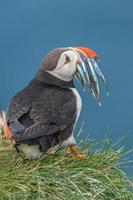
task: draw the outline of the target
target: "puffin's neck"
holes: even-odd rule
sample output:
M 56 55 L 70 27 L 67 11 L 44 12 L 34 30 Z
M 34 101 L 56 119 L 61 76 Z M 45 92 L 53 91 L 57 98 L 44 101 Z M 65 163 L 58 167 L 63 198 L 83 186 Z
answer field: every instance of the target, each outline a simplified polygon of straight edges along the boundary
M 41 82 L 42 83 L 49 85 L 54 85 L 64 88 L 75 88 L 73 82 L 73 80 L 69 81 L 64 81 L 60 79 L 59 79 L 56 77 L 47 72 L 40 68 L 37 73 L 35 77 L 35 79 Z

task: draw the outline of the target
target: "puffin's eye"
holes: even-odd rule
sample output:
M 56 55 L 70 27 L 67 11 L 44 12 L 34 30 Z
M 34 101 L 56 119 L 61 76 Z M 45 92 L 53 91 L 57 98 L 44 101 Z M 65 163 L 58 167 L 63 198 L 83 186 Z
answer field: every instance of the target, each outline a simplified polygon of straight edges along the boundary
M 69 56 L 65 55 L 65 63 L 64 64 L 70 63 L 71 61 Z

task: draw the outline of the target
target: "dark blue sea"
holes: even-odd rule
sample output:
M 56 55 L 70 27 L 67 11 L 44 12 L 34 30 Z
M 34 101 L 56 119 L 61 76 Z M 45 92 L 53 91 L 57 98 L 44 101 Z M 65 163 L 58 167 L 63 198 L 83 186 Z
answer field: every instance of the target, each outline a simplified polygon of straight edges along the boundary
M 108 80 L 110 95 L 108 98 L 103 87 L 102 90 L 102 106 L 100 107 L 97 105 L 91 95 L 87 92 L 83 92 L 81 87 L 76 84 L 83 99 L 83 108 L 80 119 L 78 123 L 77 132 L 84 120 L 84 135 L 88 135 L 90 139 L 101 140 L 106 133 L 114 141 L 126 134 L 127 134 L 126 138 L 122 141 L 122 145 L 126 145 L 126 148 L 133 148 L 133 0 L 119 0 L 115 1 L 99 0 L 56 0 L 52 1 L 48 0 L 25 0 L 21 1 L 15 0 L 10 1 L 6 0 L 0 0 L 0 108 L 1 110 L 6 108 L 10 99 L 14 94 L 25 86 L 32 78 L 36 72 L 44 55 L 52 49 L 56 47 L 73 46 L 86 46 L 95 50 L 101 58 L 101 67 Z M 127 172 L 133 172 L 133 169 L 129 168 Z M 133 155 L 129 154 L 128 157 L 132 159 Z

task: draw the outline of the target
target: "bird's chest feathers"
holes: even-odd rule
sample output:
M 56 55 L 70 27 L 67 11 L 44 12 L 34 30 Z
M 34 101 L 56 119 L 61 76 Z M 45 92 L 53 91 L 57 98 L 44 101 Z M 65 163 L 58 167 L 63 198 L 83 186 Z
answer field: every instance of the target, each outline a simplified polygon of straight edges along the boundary
M 75 96 L 76 100 L 76 118 L 75 125 L 79 117 L 82 107 L 82 101 L 81 97 L 78 92 L 76 88 L 71 88 L 72 91 Z
M 73 135 L 74 130 L 77 123 L 78 119 L 79 118 L 82 107 L 82 100 L 77 90 L 75 89 L 77 88 L 71 88 L 71 90 L 73 93 L 76 99 L 76 117 L 75 122 L 73 128 L 72 134 L 71 135 L 67 140 L 63 141 L 62 146 L 69 146 L 75 144 L 76 144 L 76 142 Z

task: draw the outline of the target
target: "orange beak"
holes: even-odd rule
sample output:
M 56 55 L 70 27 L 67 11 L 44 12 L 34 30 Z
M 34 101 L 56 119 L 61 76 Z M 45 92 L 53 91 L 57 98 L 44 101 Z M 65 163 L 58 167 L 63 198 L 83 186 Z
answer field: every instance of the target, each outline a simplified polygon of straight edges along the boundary
M 96 52 L 86 47 L 74 47 L 75 49 L 76 51 L 76 49 L 82 52 L 85 56 L 93 58 L 97 58 L 97 56 Z

